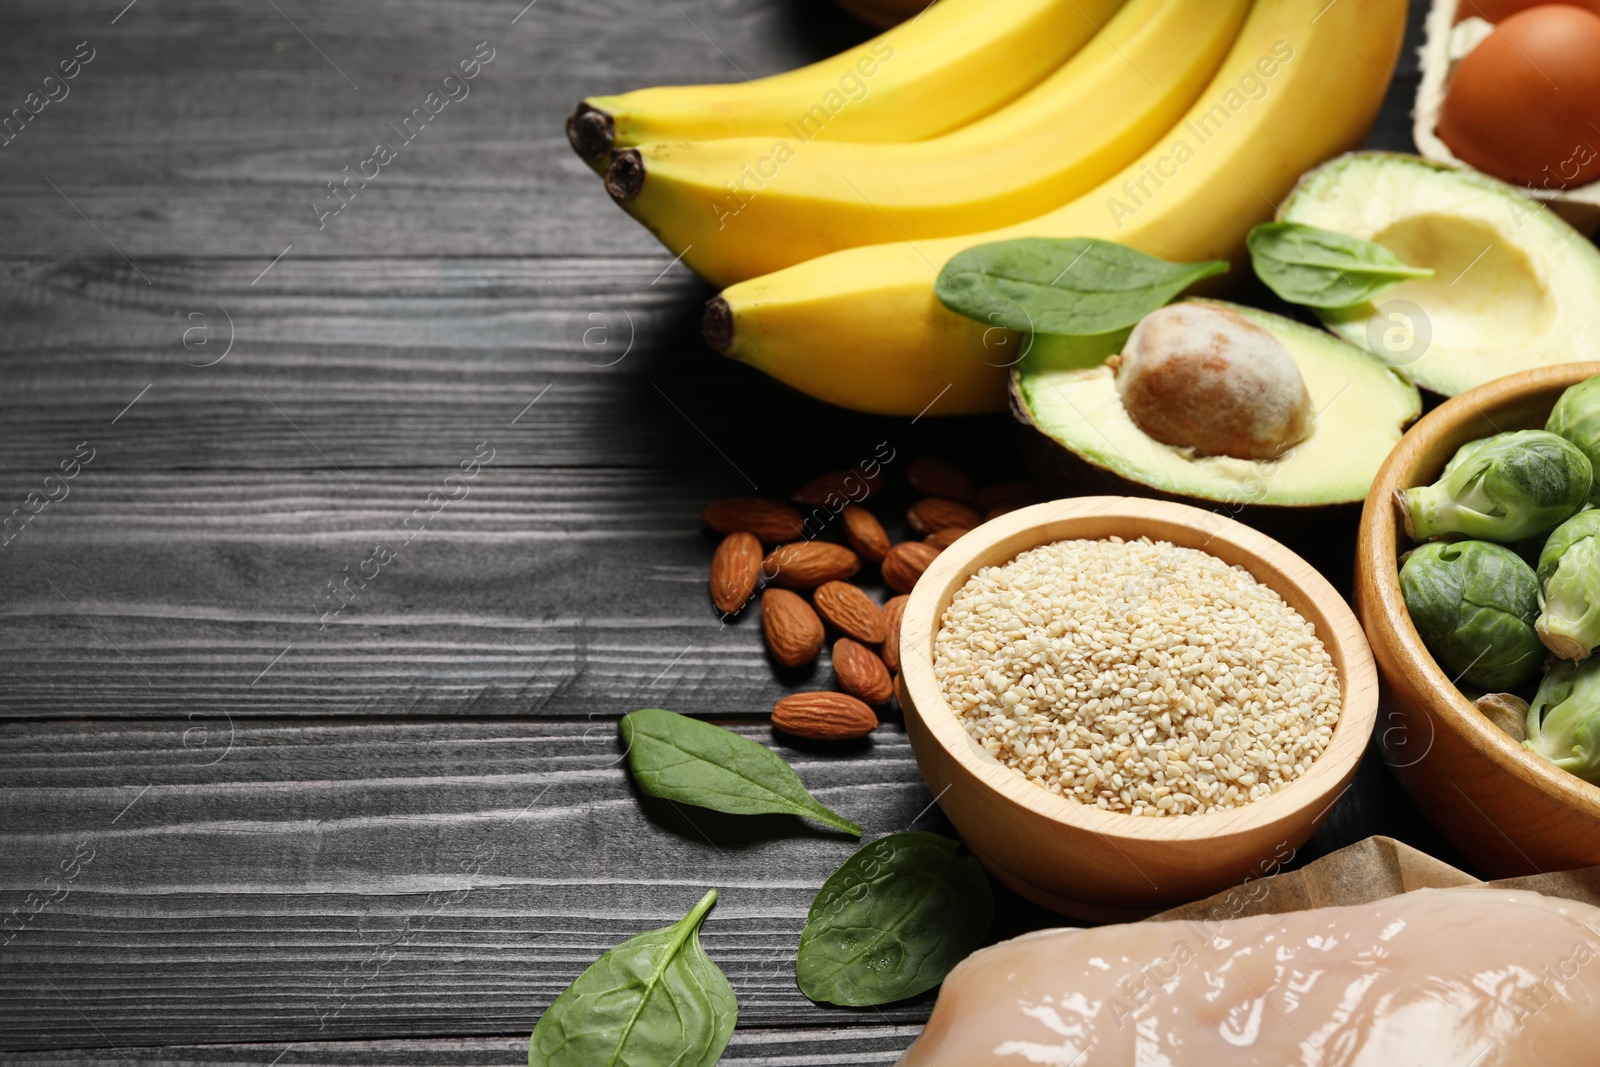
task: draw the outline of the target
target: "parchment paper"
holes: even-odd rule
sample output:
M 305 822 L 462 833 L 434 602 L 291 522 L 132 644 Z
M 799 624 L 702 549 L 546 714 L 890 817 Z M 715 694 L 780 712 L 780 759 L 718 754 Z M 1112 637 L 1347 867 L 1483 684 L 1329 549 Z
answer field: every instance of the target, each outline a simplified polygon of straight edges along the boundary
M 1373 836 L 1339 850 L 1294 871 L 1257 879 L 1202 900 L 1160 913 L 1153 920 L 1219 921 L 1248 915 L 1273 914 L 1331 906 L 1357 905 L 1418 889 L 1472 886 L 1523 889 L 1600 906 L 1600 867 L 1483 882 L 1427 854 L 1391 838 Z

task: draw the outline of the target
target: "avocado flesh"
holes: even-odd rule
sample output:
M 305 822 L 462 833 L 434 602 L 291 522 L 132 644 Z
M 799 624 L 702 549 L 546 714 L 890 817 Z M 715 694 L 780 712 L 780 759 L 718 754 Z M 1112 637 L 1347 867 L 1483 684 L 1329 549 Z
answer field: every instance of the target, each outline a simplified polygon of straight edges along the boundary
M 1162 444 L 1139 429 L 1123 407 L 1111 368 L 1095 361 L 1117 348 L 1094 339 L 1038 338 L 1014 375 L 1013 393 L 1019 416 L 1076 456 L 1125 479 L 1170 494 L 1238 505 L 1302 506 L 1347 503 L 1364 499 L 1375 475 L 1407 425 L 1421 412 L 1418 390 L 1370 355 L 1320 331 L 1267 312 L 1216 301 L 1198 301 L 1238 312 L 1273 333 L 1284 344 L 1303 377 L 1317 416 L 1312 435 L 1273 460 L 1246 460 L 1225 456 L 1194 457 L 1191 450 Z
M 1434 277 L 1405 281 L 1366 304 L 1319 313 L 1327 327 L 1350 343 L 1369 349 L 1422 387 L 1450 396 L 1508 374 L 1538 366 L 1600 358 L 1600 250 L 1550 210 L 1496 179 L 1409 156 L 1385 153 L 1361 153 L 1341 157 L 1307 174 L 1281 208 L 1282 219 L 1322 227 L 1383 244 L 1410 265 L 1434 268 Z

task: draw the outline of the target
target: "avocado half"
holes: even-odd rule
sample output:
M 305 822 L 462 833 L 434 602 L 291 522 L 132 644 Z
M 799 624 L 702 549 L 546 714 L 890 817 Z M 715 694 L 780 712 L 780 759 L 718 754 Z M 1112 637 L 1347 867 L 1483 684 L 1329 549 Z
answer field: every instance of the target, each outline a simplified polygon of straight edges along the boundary
M 1285 346 L 1303 377 L 1317 417 L 1311 436 L 1271 460 L 1247 460 L 1226 456 L 1195 457 L 1191 450 L 1164 444 L 1145 434 L 1125 411 L 1105 357 L 1120 349 L 1127 332 L 1095 338 L 1039 337 L 1012 375 L 1010 394 L 1013 415 L 1033 432 L 1024 439 L 1036 476 L 1055 486 L 1160 496 L 1192 503 L 1225 505 L 1231 512 L 1300 509 L 1360 503 L 1365 497 L 1380 466 L 1421 407 L 1418 389 L 1370 355 L 1324 332 L 1271 313 L 1219 301 L 1193 301 L 1232 310 L 1271 332 Z
M 1399 153 L 1356 153 L 1340 157 L 1305 174 L 1279 210 L 1282 219 L 1326 228 L 1383 244 L 1410 265 L 1434 268 L 1433 277 L 1406 281 L 1368 303 L 1319 313 L 1327 327 L 1345 340 L 1369 350 L 1423 388 L 1450 396 L 1504 375 L 1542 365 L 1595 359 L 1600 353 L 1600 250 L 1548 208 L 1496 178 Z

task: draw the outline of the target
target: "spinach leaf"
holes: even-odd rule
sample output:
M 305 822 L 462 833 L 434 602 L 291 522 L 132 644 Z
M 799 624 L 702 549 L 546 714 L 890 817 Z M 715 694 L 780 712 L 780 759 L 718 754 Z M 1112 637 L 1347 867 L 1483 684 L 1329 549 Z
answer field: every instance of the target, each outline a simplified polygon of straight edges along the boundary
M 772 750 L 718 726 L 662 709 L 649 708 L 633 712 L 622 719 L 619 728 L 628 747 L 629 766 L 642 790 L 648 795 L 734 814 L 786 813 L 811 818 L 857 837 L 863 832 L 858 825 L 828 809 L 810 795 L 788 764 Z
M 1102 334 L 1132 326 L 1150 312 L 1166 304 L 1194 281 L 1227 271 L 1228 263 L 1219 260 L 1195 264 L 1174 264 L 1116 243 L 1093 238 L 1023 238 L 970 247 L 947 261 L 936 282 L 935 295 L 949 309 L 985 324 L 1024 332 L 1081 336 Z
M 581 974 L 546 1010 L 530 1035 L 528 1061 L 530 1067 L 655 1067 L 713 1067 L 733 1033 L 738 1004 L 729 980 L 701 948 L 698 933 L 702 920 L 718 897 L 714 888 L 677 924 L 628 939 L 607 952 Z
M 905 832 L 882 837 L 858 850 L 824 884 L 813 901 L 799 946 L 796 977 L 801 991 L 812 1000 L 851 1006 L 875 1005 L 904 999 L 938 985 L 952 968 L 981 944 L 993 919 L 993 896 L 986 876 L 975 857 L 958 855 L 959 842 L 927 832 Z
M 1332 231 L 1292 222 L 1274 222 L 1254 226 L 1246 239 L 1256 273 L 1269 288 L 1286 301 L 1316 308 L 1341 308 L 1363 303 L 1407 279 L 1433 276 L 1432 269 L 1411 267 L 1382 245 Z

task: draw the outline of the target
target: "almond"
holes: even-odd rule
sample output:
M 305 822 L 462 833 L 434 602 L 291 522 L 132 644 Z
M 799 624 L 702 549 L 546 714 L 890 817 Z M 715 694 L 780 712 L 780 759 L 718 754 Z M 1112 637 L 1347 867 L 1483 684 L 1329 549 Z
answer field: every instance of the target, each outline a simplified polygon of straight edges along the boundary
M 833 646 L 832 663 L 838 688 L 869 705 L 883 705 L 893 696 L 892 679 L 887 668 L 878 656 L 864 645 L 849 638 L 840 638 Z
M 770 552 L 762 563 L 762 572 L 769 583 L 785 588 L 809 590 L 829 581 L 845 579 L 853 575 L 860 569 L 860 561 L 856 554 L 843 546 L 826 542 L 810 541 L 782 545 Z
M 964 504 L 947 498 L 931 497 L 918 501 L 908 509 L 907 520 L 911 531 L 918 536 L 924 536 L 939 530 L 955 527 L 970 529 L 981 524 L 982 518 L 976 511 Z
M 870 477 L 858 469 L 852 468 L 827 473 L 819 476 L 795 491 L 790 498 L 796 503 L 814 506 L 825 506 L 836 509 L 846 502 L 862 502 L 877 494 L 882 488 L 884 479 L 881 468 L 875 476 Z
M 881 609 L 858 587 L 843 581 L 829 581 L 818 587 L 813 596 L 814 606 L 823 619 L 847 636 L 866 644 L 878 644 L 885 638 L 885 624 Z
M 755 535 L 747 532 L 737 532 L 727 536 L 718 546 L 710 568 L 710 587 L 713 603 L 722 614 L 732 614 L 741 610 L 755 592 L 763 555 L 760 541 Z
M 768 647 L 776 661 L 784 667 L 794 667 L 813 662 L 820 653 L 825 637 L 822 622 L 810 605 L 800 596 L 787 590 L 769 588 L 762 595 L 760 609 L 762 628 Z
M 923 542 L 912 541 L 899 543 L 890 549 L 881 566 L 882 576 L 886 585 L 897 592 L 910 593 L 919 577 L 938 554 L 940 550 Z
M 949 461 L 935 457 L 924 456 L 913 459 L 907 464 L 907 478 L 912 488 L 922 495 L 947 498 L 963 502 L 970 502 L 975 499 L 976 491 L 971 478 L 959 467 Z
M 845 536 L 850 545 L 862 558 L 871 563 L 881 563 L 891 544 L 889 537 L 878 519 L 864 507 L 849 504 L 842 512 Z
M 844 693 L 818 691 L 792 694 L 777 701 L 772 712 L 772 722 L 775 727 L 795 736 L 820 740 L 843 740 L 864 737 L 878 726 L 877 717 L 871 708 L 856 698 Z
M 1009 510 L 1037 502 L 1042 498 L 1036 486 L 1026 482 L 1006 482 L 983 487 L 978 490 L 975 501 L 975 509 L 986 514 L 998 508 Z
M 748 531 L 766 544 L 778 544 L 791 541 L 803 535 L 804 530 L 802 517 L 795 508 L 785 503 L 757 497 L 733 497 L 715 501 L 702 511 L 703 522 L 714 531 L 724 534 Z
M 898 675 L 901 663 L 900 648 L 901 623 L 908 596 L 898 595 L 887 601 L 882 610 L 886 625 L 885 638 L 881 646 L 882 659 L 887 667 Z
M 936 531 L 925 538 L 923 543 L 941 551 L 949 546 L 970 530 L 966 527 L 949 527 Z

